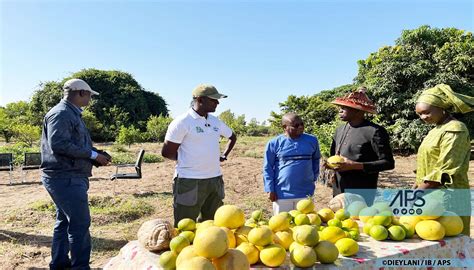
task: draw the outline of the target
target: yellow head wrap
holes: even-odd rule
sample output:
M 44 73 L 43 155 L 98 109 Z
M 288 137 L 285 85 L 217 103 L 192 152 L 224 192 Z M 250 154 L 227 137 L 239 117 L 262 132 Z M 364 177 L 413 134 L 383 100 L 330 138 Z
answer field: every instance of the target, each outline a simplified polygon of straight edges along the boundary
M 423 91 L 419 98 L 418 97 L 417 103 L 420 102 L 439 107 L 453 113 L 462 113 L 462 114 L 470 112 L 474 110 L 474 97 L 469 96 L 460 94 L 453 91 L 449 85 L 443 84 L 439 84 L 434 87 Z

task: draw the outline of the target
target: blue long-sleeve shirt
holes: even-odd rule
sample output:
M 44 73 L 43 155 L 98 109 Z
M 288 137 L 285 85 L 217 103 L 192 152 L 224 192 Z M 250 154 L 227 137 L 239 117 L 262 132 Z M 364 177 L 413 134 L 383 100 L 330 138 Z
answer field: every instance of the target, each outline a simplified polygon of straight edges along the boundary
M 266 146 L 263 171 L 264 187 L 265 192 L 275 192 L 278 199 L 289 199 L 302 198 L 314 195 L 315 185 L 315 181 L 319 174 L 319 167 L 320 155 L 319 142 L 315 136 L 304 133 L 294 140 L 282 134 L 270 140 Z

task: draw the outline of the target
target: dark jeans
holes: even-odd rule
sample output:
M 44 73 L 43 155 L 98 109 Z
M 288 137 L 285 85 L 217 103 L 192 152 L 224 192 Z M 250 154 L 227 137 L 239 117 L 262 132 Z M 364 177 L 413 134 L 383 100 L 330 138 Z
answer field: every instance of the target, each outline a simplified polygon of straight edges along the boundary
M 56 210 L 56 222 L 54 228 L 50 269 L 63 269 L 67 268 L 76 269 L 90 269 L 89 263 L 91 250 L 91 239 L 89 229 L 91 221 L 88 203 L 88 197 L 87 193 L 89 186 L 89 182 L 88 178 L 50 178 L 42 177 L 42 182 L 55 204 Z M 69 259 L 69 251 L 72 255 Z

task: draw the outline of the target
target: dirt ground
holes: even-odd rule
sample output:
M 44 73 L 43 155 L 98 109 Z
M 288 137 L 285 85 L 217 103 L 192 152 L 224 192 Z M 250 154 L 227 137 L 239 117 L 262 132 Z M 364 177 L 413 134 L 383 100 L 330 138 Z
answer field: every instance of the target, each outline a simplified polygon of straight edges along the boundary
M 9 177 L 7 172 L 0 172 L 0 239 L 0 269 L 46 268 L 50 259 L 50 247 L 54 218 L 50 216 L 39 215 L 30 209 L 34 202 L 41 200 L 49 200 L 49 196 L 45 190 L 39 182 L 39 171 L 29 171 L 26 183 L 21 183 L 22 174 L 17 168 L 12 176 L 15 180 L 15 185 L 8 185 Z M 94 168 L 93 175 L 90 182 L 89 196 L 136 196 L 150 194 L 160 194 L 164 200 L 156 200 L 154 215 L 136 221 L 130 224 L 114 224 L 103 226 L 92 224 L 91 233 L 96 243 L 100 243 L 98 249 L 94 248 L 92 256 L 92 267 L 101 267 L 113 256 L 117 255 L 119 250 L 127 241 L 134 240 L 139 226 L 143 221 L 159 217 L 171 220 L 172 216 L 171 199 L 171 188 L 174 163 L 170 161 L 165 161 L 160 163 L 148 164 L 143 164 L 143 179 L 137 180 L 130 180 L 110 181 L 109 176 L 116 170 L 113 166 Z M 250 146 L 246 149 L 237 149 L 233 155 L 222 165 L 226 189 L 226 195 L 225 202 L 241 206 L 247 214 L 256 209 L 263 208 L 268 215 L 271 210 L 271 205 L 263 191 L 262 169 L 262 158 L 245 157 L 245 153 L 254 146 Z M 415 156 L 396 157 L 396 170 L 381 173 L 380 183 L 382 187 L 398 188 L 411 186 L 414 180 Z M 326 206 L 331 197 L 331 189 L 318 183 L 314 198 L 318 209 Z M 474 180 L 474 160 L 470 164 L 469 178 Z M 159 153 L 158 149 L 147 144 L 148 151 Z

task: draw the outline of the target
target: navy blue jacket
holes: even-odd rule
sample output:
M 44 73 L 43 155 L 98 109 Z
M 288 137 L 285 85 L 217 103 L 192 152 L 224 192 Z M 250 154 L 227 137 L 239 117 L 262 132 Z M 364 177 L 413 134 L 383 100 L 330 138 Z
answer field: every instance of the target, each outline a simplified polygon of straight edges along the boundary
M 42 176 L 52 178 L 62 178 L 91 177 L 92 165 L 90 158 L 93 149 L 91 139 L 88 131 L 81 117 L 81 110 L 71 103 L 63 99 L 46 114 L 42 129 L 41 148 L 42 160 L 41 164 Z

